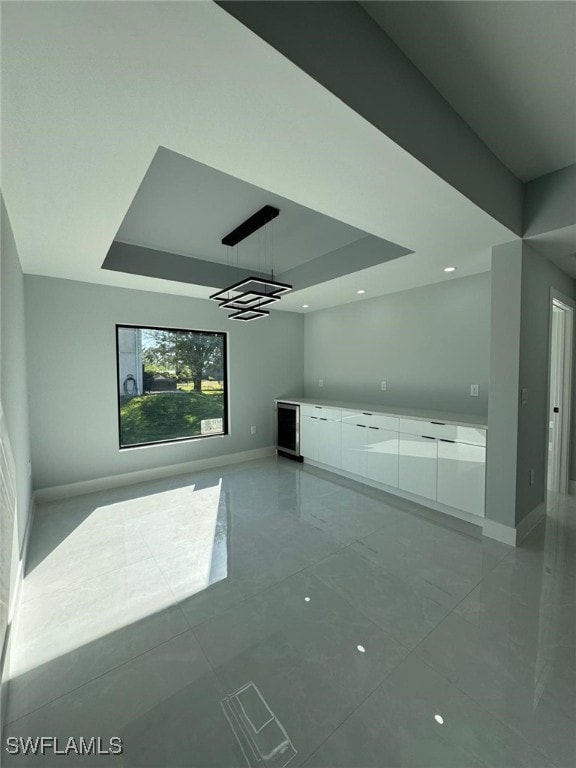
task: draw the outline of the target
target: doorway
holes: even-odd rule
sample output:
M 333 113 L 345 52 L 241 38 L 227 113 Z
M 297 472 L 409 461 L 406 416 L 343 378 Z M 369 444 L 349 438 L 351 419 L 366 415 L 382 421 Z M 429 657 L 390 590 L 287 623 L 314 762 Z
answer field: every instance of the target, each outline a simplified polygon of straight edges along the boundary
M 547 491 L 551 493 L 567 493 L 569 489 L 569 456 L 571 407 L 572 357 L 573 322 L 574 303 L 569 299 L 552 290 L 551 295 L 550 340 L 548 416 Z

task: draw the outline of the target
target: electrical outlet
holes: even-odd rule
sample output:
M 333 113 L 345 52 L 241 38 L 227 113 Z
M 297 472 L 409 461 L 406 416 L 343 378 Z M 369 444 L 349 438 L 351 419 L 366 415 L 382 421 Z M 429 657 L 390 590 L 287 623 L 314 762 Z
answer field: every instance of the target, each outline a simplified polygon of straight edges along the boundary
M 534 469 L 530 469 L 529 472 L 529 485 L 532 486 L 534 485 L 535 480 L 535 476 Z
M 471 384 L 470 387 L 470 396 L 473 396 L 478 397 L 479 395 L 479 385 L 475 384 Z
M 257 429 L 256 426 L 251 426 L 250 430 L 252 435 L 256 434 Z
M 323 387 L 324 385 L 324 381 L 323 379 L 319 379 L 319 383 L 318 381 L 319 387 Z
M 521 403 L 522 405 L 526 405 L 528 401 L 528 391 L 526 388 L 522 388 L 524 389 L 521 389 Z
M 387 389 L 387 384 L 386 380 L 382 380 L 381 383 L 381 387 L 380 385 L 381 391 L 386 391 Z

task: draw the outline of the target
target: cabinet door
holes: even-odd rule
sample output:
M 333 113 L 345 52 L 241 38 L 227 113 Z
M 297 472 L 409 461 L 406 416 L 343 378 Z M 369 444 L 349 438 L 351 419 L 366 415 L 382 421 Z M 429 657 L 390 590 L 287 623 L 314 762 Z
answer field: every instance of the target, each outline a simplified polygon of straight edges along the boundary
M 412 434 L 399 433 L 399 488 L 426 498 L 436 500 L 438 455 L 436 439 Z
M 438 477 L 437 500 L 442 503 L 473 514 L 484 516 L 485 502 L 485 448 L 481 446 L 452 442 L 441 440 L 438 444 Z
M 321 417 L 318 421 L 318 461 L 335 468 L 341 469 L 341 432 L 342 426 L 340 420 L 329 420 Z
M 318 418 L 305 415 L 300 419 L 300 452 L 303 457 L 318 461 Z
M 394 487 L 398 487 L 399 441 L 398 432 L 385 429 L 369 427 L 366 431 L 367 442 L 365 456 L 364 476 L 372 480 Z
M 361 476 L 364 474 L 364 466 L 365 446 L 367 435 L 367 428 L 359 426 L 353 423 L 343 423 L 341 430 L 341 468 L 346 471 Z

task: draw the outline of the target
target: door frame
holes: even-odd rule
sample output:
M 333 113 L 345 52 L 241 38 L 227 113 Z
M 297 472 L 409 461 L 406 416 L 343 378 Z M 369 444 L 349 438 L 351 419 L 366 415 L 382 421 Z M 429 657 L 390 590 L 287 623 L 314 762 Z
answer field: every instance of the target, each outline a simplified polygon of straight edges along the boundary
M 546 455 L 545 482 L 547 491 L 550 436 L 550 421 L 551 399 L 552 349 L 553 315 L 554 303 L 560 303 L 568 314 L 568 321 L 565 325 L 564 352 L 565 365 L 563 374 L 562 391 L 562 401 L 560 405 L 561 426 L 560 471 L 559 492 L 568 494 L 570 485 L 570 456 L 572 381 L 574 325 L 574 320 L 576 305 L 574 301 L 554 288 L 550 288 L 549 315 L 548 354 L 548 368 L 546 416 Z

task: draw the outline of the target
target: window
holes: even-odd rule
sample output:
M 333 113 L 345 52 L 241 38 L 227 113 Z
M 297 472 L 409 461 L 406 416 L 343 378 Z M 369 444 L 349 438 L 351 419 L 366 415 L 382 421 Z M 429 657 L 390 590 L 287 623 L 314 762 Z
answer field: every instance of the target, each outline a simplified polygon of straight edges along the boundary
M 227 434 L 227 399 L 226 334 L 215 332 L 116 325 L 117 360 L 117 379 L 120 449 L 155 443 L 176 441 Z

